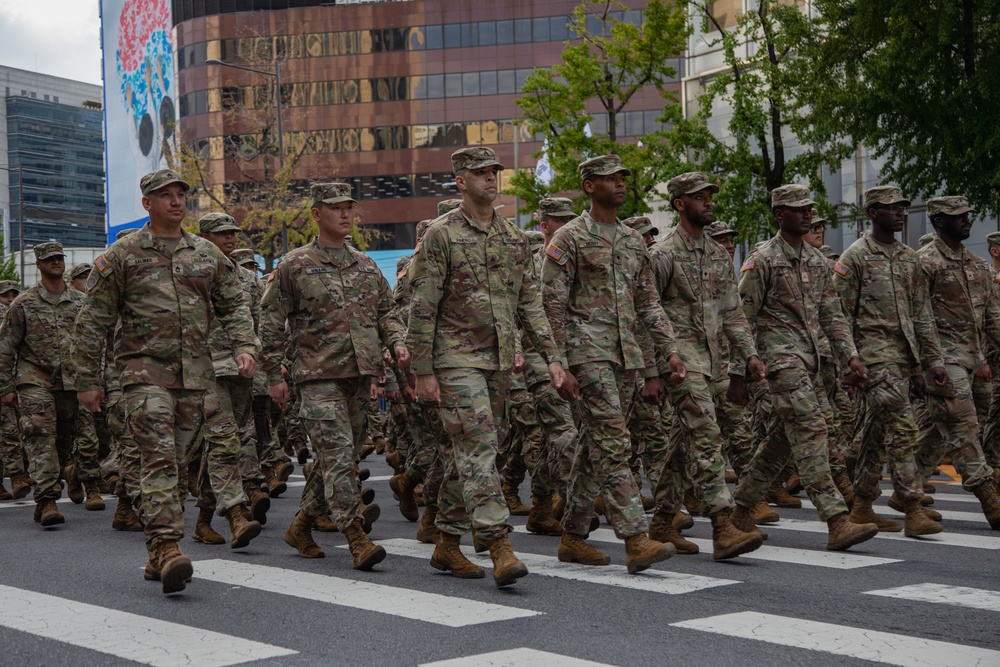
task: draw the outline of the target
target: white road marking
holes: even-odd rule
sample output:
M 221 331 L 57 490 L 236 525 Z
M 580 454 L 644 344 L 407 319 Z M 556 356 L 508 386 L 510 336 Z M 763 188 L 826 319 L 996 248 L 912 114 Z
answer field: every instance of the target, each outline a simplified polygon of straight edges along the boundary
M 979 523 L 989 523 L 982 512 L 970 512 L 950 510 L 942 510 L 935 507 L 931 507 L 940 513 L 944 521 L 965 521 Z M 903 514 L 886 506 L 877 507 L 877 513 L 885 513 L 887 519 L 902 521 Z M 802 500 L 804 509 L 815 509 L 814 505 L 807 499 Z M 947 532 L 947 525 L 945 529 Z
M 903 599 L 921 602 L 935 603 L 988 611 L 1000 612 L 1000 591 L 995 591 L 931 583 L 923 583 L 894 588 L 870 591 L 865 594 Z
M 527 648 L 518 648 L 427 663 L 422 663 L 419 667 L 612 667 L 606 664 L 574 658 L 568 656 Z

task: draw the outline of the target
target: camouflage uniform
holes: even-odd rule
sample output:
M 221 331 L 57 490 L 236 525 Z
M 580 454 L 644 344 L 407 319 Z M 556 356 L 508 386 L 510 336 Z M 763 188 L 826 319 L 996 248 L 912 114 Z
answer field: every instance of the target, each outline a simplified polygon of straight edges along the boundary
M 563 526 L 567 533 L 586 536 L 596 496 L 603 493 L 608 519 L 620 540 L 647 533 L 648 527 L 637 486 L 629 466 L 631 443 L 626 419 L 635 397 L 638 375 L 647 365 L 635 331 L 640 321 L 665 359 L 677 352 L 669 324 L 657 299 L 648 255 L 642 237 L 624 224 L 601 225 L 586 212 L 557 231 L 546 250 L 547 258 L 542 269 L 544 304 L 558 348 L 567 355 L 571 370 L 580 384 L 581 435 L 574 456 Z M 617 156 L 604 156 L 581 163 L 581 177 L 626 172 Z
M 20 432 L 18 424 L 18 416 L 16 408 L 0 404 L 0 482 L 6 474 L 12 481 L 16 478 L 23 479 L 26 474 Z M 0 281 L 0 294 L 19 291 L 19 284 L 12 280 Z M 0 320 L 6 315 L 8 307 L 0 303 Z
M 845 367 L 857 353 L 833 285 L 827 260 L 815 249 L 805 243 L 793 247 L 778 234 L 752 253 L 741 269 L 740 292 L 748 322 L 756 331 L 757 348 L 768 369 L 768 382 L 772 409 L 767 438 L 758 448 L 739 482 L 734 496 L 737 503 L 746 508 L 754 507 L 784 467 L 790 454 L 794 457 L 803 485 L 824 521 L 847 512 L 847 506 L 833 482 L 829 462 L 827 425 L 823 417 L 827 402 L 820 380 L 820 342 L 824 333 L 829 340 L 840 363 Z M 813 203 L 805 186 L 789 185 L 775 189 L 772 194 L 772 206 L 805 206 Z
M 64 332 L 71 331 L 85 296 L 67 284 L 61 293 L 50 292 L 40 284 L 23 292 L 13 301 L 0 326 L 0 376 L 4 381 L 0 388 L 0 396 L 16 391 L 21 404 L 19 410 L 20 428 L 28 460 L 30 476 L 35 483 L 34 501 L 56 500 L 61 496 L 60 471 L 70 460 L 76 430 L 78 406 L 70 356 L 70 339 Z M 62 244 L 49 242 L 36 245 L 34 250 L 37 260 L 63 255 Z M 84 481 L 94 481 L 99 471 L 89 468 Z
M 78 373 L 78 391 L 99 390 L 103 386 L 100 361 L 108 329 L 121 321 L 121 334 L 115 360 L 121 375 L 126 409 L 126 428 L 132 432 L 140 458 L 142 498 L 148 551 L 153 552 L 163 542 L 175 542 L 184 535 L 182 502 L 187 490 L 178 487 L 178 466 L 187 460 L 210 405 L 206 405 L 206 392 L 215 386 L 215 374 L 208 342 L 213 313 L 227 330 L 238 352 L 259 357 L 259 345 L 239 280 L 225 256 L 211 243 L 183 230 L 172 253 L 147 223 L 140 231 L 116 242 L 97 260 L 88 282 L 88 294 L 75 328 L 74 366 Z M 162 170 L 142 179 L 142 190 L 148 193 L 181 179 L 173 172 Z M 215 489 L 216 497 L 226 497 L 227 489 Z M 241 496 L 241 488 L 231 492 Z
M 289 344 L 295 347 L 290 373 L 301 394 L 300 415 L 310 435 L 316 461 L 306 481 L 299 507 L 306 516 L 315 518 L 329 513 L 342 533 L 362 517 L 356 463 L 366 435 L 364 428 L 370 397 L 371 378 L 383 375 L 382 346 L 392 349 L 403 344 L 403 326 L 392 303 L 389 287 L 373 260 L 346 243 L 339 260 L 334 251 L 321 245 L 318 239 L 289 253 L 270 276 L 262 304 L 261 330 L 264 343 L 264 364 L 271 387 L 283 382 L 281 367 L 286 354 L 284 332 L 286 320 L 290 328 Z M 331 204 L 352 201 L 347 183 L 314 184 L 313 201 Z
M 987 340 L 987 360 L 992 371 L 991 396 L 989 409 L 983 425 L 982 445 L 987 462 L 995 471 L 1000 468 L 1000 347 L 994 345 Z M 1000 232 L 994 232 L 986 236 L 990 248 L 1000 248 Z M 989 268 L 993 276 L 992 287 L 1000 299 L 1000 280 L 996 280 L 1000 273 L 996 272 L 990 263 Z
M 407 342 L 413 357 L 412 372 L 418 376 L 435 374 L 440 390 L 440 418 L 448 437 L 441 450 L 444 468 L 436 525 L 442 532 L 458 536 L 470 530 L 482 541 L 503 543 L 509 530 L 508 515 L 495 460 L 498 444 L 505 437 L 505 403 L 515 354 L 518 316 L 526 332 L 548 363 L 558 359 L 534 282 L 526 235 L 498 213 L 485 225 L 466 213 L 464 205 L 430 224 L 411 262 L 412 296 Z M 462 149 L 453 154 L 454 172 L 500 165 L 489 148 Z
M 926 282 L 915 251 L 896 240 L 886 247 L 869 235 L 864 235 L 845 251 L 834 269 L 834 282 L 841 296 L 844 310 L 860 355 L 870 372 L 862 395 L 858 460 L 853 487 L 857 496 L 871 502 L 881 494 L 879 483 L 887 454 L 895 492 L 901 500 L 919 499 L 924 493 L 914 457 L 917 434 L 916 424 L 908 399 L 910 370 L 920 364 L 927 368 L 944 366 L 943 357 L 934 327 Z M 865 205 L 909 203 L 898 188 L 880 185 L 865 192 Z

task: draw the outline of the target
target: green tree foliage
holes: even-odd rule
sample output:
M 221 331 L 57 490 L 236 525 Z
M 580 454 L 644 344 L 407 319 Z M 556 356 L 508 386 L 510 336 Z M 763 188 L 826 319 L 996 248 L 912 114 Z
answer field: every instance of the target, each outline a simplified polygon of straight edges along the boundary
M 521 212 L 533 212 L 542 198 L 558 192 L 579 190 L 578 164 L 586 158 L 615 152 L 634 173 L 628 182 L 627 199 L 619 214 L 623 217 L 647 212 L 654 188 L 672 175 L 683 161 L 683 152 L 666 141 L 664 132 L 650 133 L 629 144 L 620 144 L 617 132 L 618 120 L 636 94 L 650 86 L 656 89 L 666 102 L 669 117 L 680 117 L 676 93 L 666 86 L 678 73 L 668 64 L 683 52 L 689 30 L 684 7 L 666 0 L 650 0 L 644 11 L 642 26 L 613 18 L 610 13 L 628 9 L 616 0 L 584 0 L 575 8 L 570 29 L 578 37 L 566 43 L 561 63 L 551 68 L 537 68 L 529 75 L 517 103 L 531 132 L 540 134 L 545 138 L 546 154 L 556 175 L 549 185 L 527 173 L 518 173 L 510 180 L 511 190 L 525 202 Z M 607 119 L 605 134 L 589 136 L 586 129 L 596 112 Z
M 1000 214 L 1000 40 L 1000 0 L 877 0 L 818 0 L 814 3 L 821 14 L 824 37 L 802 50 L 812 63 L 813 103 L 824 122 L 817 125 L 817 140 L 829 140 L 844 134 L 873 150 L 875 156 L 884 158 L 883 181 L 900 185 L 910 196 L 929 197 L 941 192 L 966 195 L 977 208 Z
M 19 253 L 12 253 L 4 258 L 0 259 L 0 280 L 14 280 L 20 282 Z M 0 231 L 0 247 L 4 246 L 4 236 Z M 0 212 L 0 223 L 2 223 L 2 212 Z

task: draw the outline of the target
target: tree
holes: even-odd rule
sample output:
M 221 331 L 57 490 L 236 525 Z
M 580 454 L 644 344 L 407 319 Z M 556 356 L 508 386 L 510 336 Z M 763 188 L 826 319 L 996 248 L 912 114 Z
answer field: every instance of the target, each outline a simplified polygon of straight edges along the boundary
M 929 0 L 921 3 L 904 0 L 817 0 L 816 5 L 823 18 L 823 37 L 803 51 L 812 61 L 813 102 L 828 122 L 818 126 L 828 140 L 843 134 L 873 150 L 874 156 L 885 159 L 881 177 L 902 187 L 911 196 L 931 197 L 940 192 L 966 195 L 977 208 L 1000 215 L 1000 88 L 996 87 L 1000 76 L 1000 0 Z
M 836 220 L 836 210 L 828 203 L 820 169 L 825 165 L 835 171 L 851 147 L 841 141 L 811 142 L 818 111 L 810 105 L 801 82 L 807 63 L 801 52 L 803 47 L 816 37 L 816 23 L 801 12 L 797 4 L 781 0 L 760 0 L 756 10 L 742 14 L 735 23 L 725 27 L 712 2 L 693 0 L 689 3 L 712 45 L 720 45 L 726 68 L 707 83 L 699 100 L 699 111 L 691 118 L 674 123 L 669 135 L 674 144 L 687 146 L 697 167 L 720 179 L 720 192 L 715 198 L 715 215 L 739 232 L 739 239 L 752 241 L 777 229 L 769 206 L 771 190 L 784 184 L 803 181 L 815 192 L 821 214 Z M 714 136 L 706 123 L 720 102 L 732 108 L 727 137 Z
M 12 252 L 4 258 L 0 259 L 0 280 L 14 280 L 20 282 L 21 276 L 19 266 L 17 259 L 17 254 Z M 4 246 L 4 235 L 0 231 L 0 247 Z M 2 212 L 0 212 L 0 223 L 2 223 Z
M 651 0 L 644 9 L 642 26 L 615 18 L 611 13 L 628 9 L 617 0 L 583 0 L 575 9 L 570 23 L 571 33 L 577 38 L 565 44 L 561 63 L 551 68 L 536 68 L 528 77 L 517 101 L 529 130 L 544 137 L 544 147 L 535 157 L 546 156 L 555 173 L 551 182 L 543 182 L 530 173 L 517 173 L 511 180 L 512 191 L 524 200 L 523 212 L 533 212 L 542 198 L 558 192 L 580 190 L 577 165 L 586 158 L 616 152 L 633 172 L 628 182 L 627 201 L 619 212 L 623 217 L 650 211 L 648 202 L 657 186 L 671 176 L 683 162 L 683 152 L 668 143 L 662 131 L 647 133 L 634 143 L 620 144 L 618 134 L 619 118 L 636 94 L 650 86 L 656 89 L 678 119 L 677 93 L 666 86 L 678 73 L 668 64 L 684 52 L 688 30 L 685 8 L 668 0 Z M 591 135 L 587 129 L 594 117 L 588 107 L 605 116 L 607 132 Z

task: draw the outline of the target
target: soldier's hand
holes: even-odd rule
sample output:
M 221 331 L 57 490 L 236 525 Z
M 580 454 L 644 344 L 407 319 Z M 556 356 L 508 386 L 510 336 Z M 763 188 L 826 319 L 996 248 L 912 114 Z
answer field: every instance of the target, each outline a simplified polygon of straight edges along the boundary
M 279 383 L 268 387 L 268 393 L 272 400 L 279 409 L 280 410 L 284 410 L 288 401 L 289 392 L 287 382 L 283 381 Z
M 663 384 L 658 377 L 651 377 L 645 379 L 643 388 L 641 394 L 643 399 L 651 405 L 662 406 L 665 395 L 665 389 Z
M 730 381 L 727 389 L 726 396 L 729 401 L 735 405 L 742 407 L 747 405 L 749 398 L 746 381 L 743 376 L 735 375 L 729 375 Z
M 912 394 L 919 399 L 926 399 L 926 383 L 924 377 L 919 374 L 910 375 L 910 389 Z M 935 383 L 937 383 L 937 379 L 935 376 Z
M 400 390 L 393 390 L 391 391 L 385 391 L 384 394 L 387 399 L 392 402 L 398 403 L 400 399 Z
M 255 377 L 256 369 L 256 360 L 251 354 L 243 353 L 236 358 L 238 372 L 242 377 L 249 378 Z
M 21 404 L 16 390 L 3 395 L 0 400 L 5 405 L 9 407 L 20 408 Z
M 409 366 L 411 359 L 410 354 L 407 348 L 403 346 L 396 346 L 394 350 L 397 364 L 400 369 L 405 369 Z
M 668 360 L 668 364 L 671 375 L 670 379 L 673 384 L 678 384 L 686 378 L 687 374 L 686 367 L 678 354 L 675 353 L 670 356 Z
M 96 390 L 78 392 L 78 403 L 87 410 L 93 413 L 101 412 L 101 407 L 104 397 L 104 391 L 100 389 Z M 8 397 L 12 395 L 16 397 L 16 394 L 12 393 L 2 397 L 3 404 L 12 405 L 8 401 Z M 17 399 L 16 407 L 20 407 L 20 401 Z
M 282 377 L 286 379 L 290 378 L 290 373 L 287 367 L 283 364 L 282 363 L 281 368 Z
M 864 387 L 867 381 L 868 374 L 868 370 L 858 357 L 853 357 L 850 362 L 851 373 L 849 382 L 855 386 L 860 387 Z
M 767 373 L 767 366 L 755 355 L 749 358 L 747 365 L 747 367 L 754 382 L 758 382 L 764 379 Z
M 950 379 L 945 368 L 941 366 L 931 368 L 934 376 L 934 381 L 937 386 L 943 387 L 947 386 L 950 381 Z M 922 375 L 920 380 L 923 380 Z
M 514 359 L 513 371 L 516 373 L 521 373 L 525 370 L 526 366 L 526 362 L 525 357 L 521 354 L 516 352 Z
M 435 375 L 429 374 L 427 375 L 415 375 L 416 379 L 415 394 L 417 398 L 436 403 L 440 403 L 440 387 Z
M 407 384 L 400 392 L 400 396 L 403 402 L 409 404 L 414 404 L 416 397 L 414 389 Z
M 567 401 L 575 401 L 580 399 L 580 393 L 579 384 L 573 373 L 567 369 L 563 369 L 559 362 L 554 362 L 554 364 L 550 364 L 549 369 L 552 385 L 563 399 Z M 557 385 L 557 376 L 553 371 L 553 366 L 558 366 L 558 370 L 561 371 L 562 382 Z
M 992 380 L 992 372 L 990 366 L 987 364 L 982 367 L 975 372 L 975 376 L 984 381 L 989 382 Z

